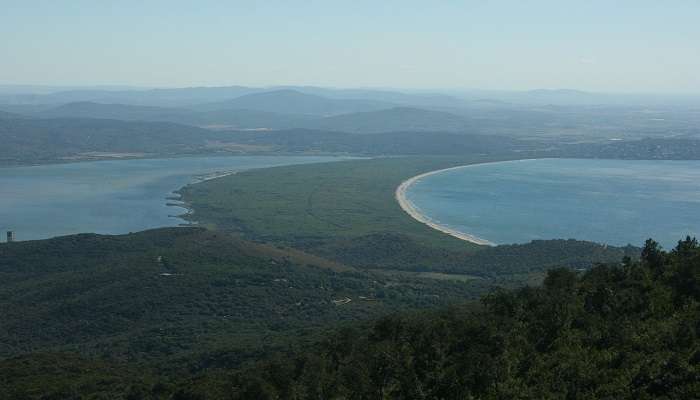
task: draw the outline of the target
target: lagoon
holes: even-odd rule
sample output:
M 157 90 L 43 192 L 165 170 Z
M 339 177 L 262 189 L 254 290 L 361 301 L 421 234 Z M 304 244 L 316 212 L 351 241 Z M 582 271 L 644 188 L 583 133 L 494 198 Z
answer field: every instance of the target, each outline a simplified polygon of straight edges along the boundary
M 668 249 L 686 235 L 697 236 L 700 232 L 700 161 L 652 161 L 557 159 L 539 159 L 483 164 L 445 171 L 421 178 L 406 189 L 406 197 L 419 212 L 436 224 L 498 244 L 523 243 L 539 239 L 571 238 L 615 245 L 631 244 L 641 246 L 646 238 L 652 237 Z
M 33 166 L 0 168 L 0 233 L 10 229 L 16 232 L 17 240 L 41 239 L 70 234 L 81 233 L 120 234 L 153 228 L 179 225 L 185 222 L 176 216 L 184 213 L 186 209 L 167 205 L 178 202 L 167 199 L 173 197 L 173 192 L 183 186 L 212 175 L 247 169 L 338 160 L 344 158 L 316 156 L 210 156 L 206 157 L 183 157 L 177 158 L 116 160 Z

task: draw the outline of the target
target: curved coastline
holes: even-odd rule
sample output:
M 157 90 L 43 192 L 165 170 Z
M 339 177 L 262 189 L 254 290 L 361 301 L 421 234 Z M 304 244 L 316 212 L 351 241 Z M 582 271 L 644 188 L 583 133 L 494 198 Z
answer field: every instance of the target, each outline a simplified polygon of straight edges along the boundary
M 498 161 L 457 166 L 428 172 L 414 176 L 402 182 L 397 188 L 395 192 L 395 197 L 403 211 L 416 220 L 434 229 L 459 239 L 479 245 L 492 246 L 496 246 L 496 244 L 486 239 L 467 233 L 453 229 L 435 222 L 425 215 L 421 213 L 419 208 L 412 203 L 406 196 L 406 192 L 411 185 L 426 177 L 440 173 L 460 169 L 483 165 L 492 164 L 531 161 L 537 159 L 522 159 L 518 160 Z

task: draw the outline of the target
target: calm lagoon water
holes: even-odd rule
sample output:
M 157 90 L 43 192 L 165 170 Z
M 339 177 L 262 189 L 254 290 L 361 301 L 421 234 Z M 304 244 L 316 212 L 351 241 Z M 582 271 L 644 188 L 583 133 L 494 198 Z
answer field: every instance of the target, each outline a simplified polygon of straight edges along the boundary
M 646 238 L 652 237 L 667 248 L 671 248 L 685 235 L 700 236 L 700 161 L 655 161 L 543 159 L 477 165 L 435 174 L 424 178 L 408 188 L 407 197 L 422 213 L 437 223 L 499 244 L 522 243 L 537 239 L 572 238 L 616 245 L 631 244 L 641 246 Z
M 342 159 L 335 157 L 281 156 L 237 156 L 233 157 L 187 157 L 181 158 L 102 161 L 23 167 L 0 168 L 0 232 L 15 230 L 18 240 L 42 239 L 62 235 L 87 232 L 106 234 L 119 234 L 159 227 L 179 225 L 185 221 L 173 216 L 184 213 L 184 208 L 168 206 L 173 191 L 206 175 L 210 174 L 255 168 L 329 161 Z

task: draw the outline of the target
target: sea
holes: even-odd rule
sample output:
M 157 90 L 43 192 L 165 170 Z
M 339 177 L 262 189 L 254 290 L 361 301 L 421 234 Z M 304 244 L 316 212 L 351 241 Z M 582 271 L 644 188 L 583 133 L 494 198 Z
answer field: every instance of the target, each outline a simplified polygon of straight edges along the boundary
M 499 244 L 525 243 L 542 239 L 577 239 L 618 246 L 630 244 L 641 246 L 647 238 L 652 238 L 668 249 L 674 247 L 681 238 L 700 235 L 700 161 L 643 161 L 584 159 L 538 159 L 480 164 L 433 174 L 419 180 L 408 188 L 406 196 L 421 213 L 437 224 Z

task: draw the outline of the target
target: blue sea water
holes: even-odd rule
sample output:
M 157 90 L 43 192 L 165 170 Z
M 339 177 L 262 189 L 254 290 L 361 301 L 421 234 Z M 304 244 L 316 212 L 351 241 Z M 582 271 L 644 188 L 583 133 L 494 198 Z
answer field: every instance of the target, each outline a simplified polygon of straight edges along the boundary
M 696 236 L 700 235 L 700 161 L 643 161 L 564 159 L 539 159 L 476 165 L 434 174 L 419 180 L 407 189 L 407 197 L 423 214 L 438 224 L 500 244 L 523 243 L 538 239 L 571 238 L 615 245 L 642 245 L 647 238 L 652 237 L 668 249 L 674 247 L 678 240 L 688 235 Z
M 185 221 L 174 216 L 185 213 L 184 208 L 167 206 L 174 191 L 196 180 L 198 176 L 246 169 L 339 160 L 337 157 L 284 156 L 232 156 L 228 157 L 188 157 L 165 159 L 142 159 L 102 161 L 23 167 L 0 168 L 0 232 L 15 230 L 18 240 L 42 239 L 62 235 L 87 232 L 106 234 L 119 234 L 166 226 L 177 226 Z

